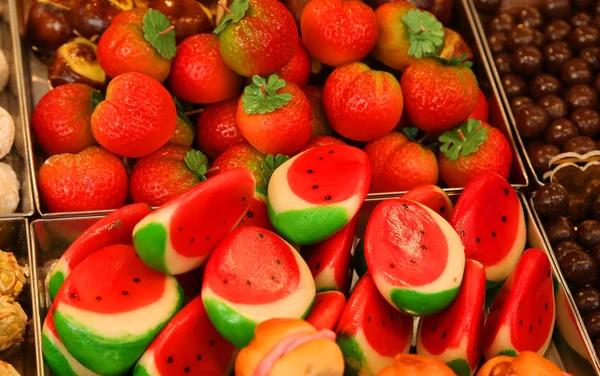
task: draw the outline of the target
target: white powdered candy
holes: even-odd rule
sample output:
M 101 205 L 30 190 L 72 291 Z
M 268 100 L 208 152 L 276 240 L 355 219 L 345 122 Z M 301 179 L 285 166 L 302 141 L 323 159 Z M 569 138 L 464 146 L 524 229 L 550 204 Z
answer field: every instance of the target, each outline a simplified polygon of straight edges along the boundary
M 17 209 L 19 202 L 19 192 L 20 184 L 14 171 L 10 165 L 0 162 L 0 214 L 8 214 L 12 213 Z
M 14 142 L 15 134 L 15 127 L 13 119 L 11 116 L 4 108 L 0 107 L 0 159 L 4 158 L 10 151 Z

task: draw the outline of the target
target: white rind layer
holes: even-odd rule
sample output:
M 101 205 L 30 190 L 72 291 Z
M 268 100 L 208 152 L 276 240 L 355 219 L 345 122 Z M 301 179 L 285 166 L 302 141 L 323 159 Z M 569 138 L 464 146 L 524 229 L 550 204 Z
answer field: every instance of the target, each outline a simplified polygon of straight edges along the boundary
M 426 356 L 434 358 L 444 363 L 448 363 L 455 360 L 459 359 L 463 359 L 468 362 L 468 338 L 463 338 L 458 347 L 447 350 L 438 355 L 434 355 L 429 352 L 423 344 L 421 339 L 421 335 L 422 325 L 423 320 L 421 320 L 418 330 L 417 338 L 417 342 L 416 346 L 417 354 Z M 475 369 L 471 369 L 471 375 L 474 373 Z
M 502 351 L 509 349 L 515 350 L 518 354 L 519 351 L 515 349 L 513 344 L 511 340 L 510 332 L 510 328 L 506 325 L 502 325 L 492 343 L 489 349 L 483 348 L 484 357 L 487 359 L 491 359 L 491 357 L 497 356 Z M 542 347 L 536 351 L 538 354 L 543 356 L 548 348 L 552 337 L 552 333 L 549 333 L 548 337 Z M 555 316 L 553 315 L 553 320 L 551 327 L 552 329 L 554 326 Z M 529 351 L 534 351 L 534 349 L 530 349 Z
M 371 374 L 376 374 L 384 368 L 394 363 L 394 356 L 389 357 L 381 355 L 372 348 L 365 336 L 363 331 L 359 329 L 354 336 L 355 341 L 358 343 L 362 351 L 365 361 L 367 361 L 367 367 Z M 401 353 L 408 353 L 410 346 L 410 341 L 407 341 L 407 345 Z
M 317 291 L 332 290 L 338 290 L 340 289 L 335 278 L 335 273 L 333 269 L 329 267 L 326 267 L 314 277 L 315 286 Z
M 41 333 L 43 334 L 64 357 L 67 361 L 72 370 L 79 376 L 102 376 L 98 374 L 91 371 L 85 367 L 71 355 L 62 343 L 60 339 L 55 336 L 45 325 Z
M 136 367 L 141 366 L 143 367 L 150 376 L 161 376 L 161 374 L 158 370 L 156 366 L 154 354 L 155 353 L 151 350 L 147 350 L 142 356 L 136 365 Z
M 567 305 L 568 303 L 561 287 L 558 290 L 555 297 L 556 317 L 556 325 L 560 333 L 570 347 L 585 359 L 589 359 L 590 356 L 585 347 L 584 341 L 574 321 L 575 318 L 571 316 Z

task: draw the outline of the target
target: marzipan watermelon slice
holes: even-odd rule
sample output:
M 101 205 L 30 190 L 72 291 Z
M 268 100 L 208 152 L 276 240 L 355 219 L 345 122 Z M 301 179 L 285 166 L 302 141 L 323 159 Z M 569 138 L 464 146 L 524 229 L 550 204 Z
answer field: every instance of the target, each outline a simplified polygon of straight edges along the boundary
M 56 331 L 52 316 L 54 312 L 54 306 L 52 306 L 45 319 L 42 331 L 42 348 L 44 357 L 49 367 L 55 376 L 101 376 L 91 371 L 79 363 L 65 348 Z
M 453 204 L 448 196 L 440 187 L 433 185 L 424 185 L 412 189 L 402 196 L 403 198 L 418 202 L 428 207 L 441 215 L 444 219 L 449 220 L 453 210 Z
M 453 212 L 450 222 L 459 235 L 465 247 L 466 258 L 478 260 L 485 267 L 488 289 L 505 280 L 514 268 L 525 247 L 527 233 L 524 214 L 518 195 L 506 180 L 491 171 L 476 176 L 471 180 L 459 198 Z
M 578 328 L 575 315 L 567 299 L 562 287 L 556 289 L 555 297 L 556 309 L 556 326 L 560 334 L 569 346 L 582 357 L 591 363 L 591 354 L 587 351 L 584 338 L 581 332 Z
M 302 318 L 307 315 L 315 297 L 315 285 L 308 266 L 294 248 L 274 233 L 257 227 L 242 227 L 232 232 L 223 239 L 211 256 L 206 266 L 202 294 L 204 305 L 212 323 L 222 336 L 239 348 L 246 346 L 254 336 L 254 329 L 258 323 L 273 318 Z
M 50 273 L 49 282 L 49 294 L 53 301 L 61 285 L 73 269 L 82 261 L 91 254 L 98 250 L 110 245 L 117 244 L 131 244 L 132 240 L 131 238 L 134 227 L 139 221 L 151 212 L 151 208 L 147 205 L 142 203 L 135 203 L 121 208 L 100 219 L 79 236 L 69 247 L 54 266 Z
M 441 311 L 450 305 L 458 293 L 464 270 L 465 256 L 460 239 L 454 230 L 440 215 L 423 205 L 406 199 L 390 199 L 382 202 L 374 209 L 369 220 L 365 234 L 365 256 L 368 267 L 379 290 L 385 299 L 398 309 L 411 315 L 428 316 Z
M 210 253 L 222 238 L 238 225 L 251 203 L 255 187 L 255 180 L 250 170 L 243 168 L 237 168 L 220 173 L 197 185 L 187 192 L 163 205 L 138 223 L 133 232 L 133 243 L 138 254 L 149 266 L 158 271 L 170 274 L 181 274 L 196 268 L 206 262 Z
M 220 335 L 213 326 L 207 315 L 200 296 L 193 300 L 176 315 L 171 320 L 155 339 L 138 362 L 134 370 L 133 376 L 151 376 L 204 375 L 227 375 L 232 368 L 235 348 Z
M 156 272 L 143 263 L 137 256 L 132 246 L 122 245 L 112 245 L 96 252 L 89 256 L 74 269 L 61 288 L 54 303 L 55 311 L 52 317 L 58 334 L 68 352 L 85 367 L 94 372 L 104 375 L 120 375 L 131 368 L 163 327 L 183 304 L 183 294 L 175 278 Z
M 345 375 L 374 375 L 382 369 L 393 363 L 395 354 L 408 352 L 411 344 L 413 327 L 413 318 L 399 312 L 386 301 L 379 293 L 370 274 L 366 274 L 359 282 L 355 288 L 343 312 L 336 329 L 338 343 L 344 356 L 346 369 Z
M 267 198 L 266 194 L 260 188 L 256 187 L 252 201 L 248 209 L 242 219 L 238 227 L 250 226 L 254 226 L 263 228 L 271 231 L 275 231 L 271 223 L 268 215 L 267 202 Z
M 356 216 L 350 223 L 328 239 L 314 245 L 304 247 L 302 252 L 314 278 L 317 292 L 336 290 L 346 293 L 348 292 L 351 276 L 351 267 L 350 269 L 352 247 L 357 224 Z
M 474 260 L 466 260 L 464 277 L 458 296 L 449 308 L 431 317 L 425 317 L 420 320 L 417 338 L 417 354 L 426 356 L 433 357 L 447 364 L 458 376 L 469 376 L 473 374 L 479 363 L 481 355 L 481 334 L 483 330 L 484 318 L 485 294 L 486 288 L 485 271 L 482 265 Z
M 328 291 L 316 294 L 315 302 L 305 320 L 315 327 L 318 330 L 325 329 L 334 330 L 339 319 L 346 304 L 346 298 L 340 291 Z
M 524 351 L 531 351 L 543 355 L 549 346 L 555 323 L 555 306 L 552 274 L 549 260 L 546 254 L 542 250 L 531 248 L 524 253 L 514 270 L 506 281 L 491 307 L 485 326 L 483 337 L 483 351 L 486 359 L 499 355 L 506 355 L 515 356 Z
M 327 239 L 351 221 L 360 208 L 369 190 L 371 175 L 370 163 L 365 153 L 360 149 L 345 145 L 332 145 L 312 148 L 292 158 L 276 169 L 271 177 L 268 188 L 268 206 L 270 219 L 274 227 L 284 238 L 301 245 L 311 245 Z

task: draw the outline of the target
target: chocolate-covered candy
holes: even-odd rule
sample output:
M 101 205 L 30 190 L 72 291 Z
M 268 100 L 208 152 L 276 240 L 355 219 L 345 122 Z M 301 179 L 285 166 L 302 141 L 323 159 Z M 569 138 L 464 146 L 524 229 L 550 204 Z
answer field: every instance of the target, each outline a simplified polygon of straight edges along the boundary
M 600 195 L 598 195 L 594 200 L 592 205 L 592 209 L 594 216 L 597 220 L 600 220 Z
M 517 47 L 525 45 L 533 45 L 536 36 L 535 29 L 526 26 L 522 24 L 519 24 L 507 33 L 506 44 L 507 48 L 514 51 Z
M 577 290 L 574 294 L 574 299 L 577 307 L 582 315 L 586 316 L 591 313 L 600 311 L 600 292 L 596 289 L 592 287 L 584 287 Z
M 535 138 L 544 132 L 548 125 L 550 119 L 548 114 L 542 107 L 535 105 L 527 106 L 520 109 L 514 114 L 516 124 L 520 135 L 529 138 Z
M 565 95 L 565 102 L 570 111 L 574 111 L 581 108 L 595 108 L 598 103 L 597 93 L 591 86 L 582 84 L 578 84 L 570 87 L 567 91 Z
M 549 162 L 552 158 L 561 153 L 561 150 L 558 146 L 550 144 L 543 144 L 538 142 L 530 144 L 527 150 L 531 163 L 534 168 L 538 173 L 542 174 L 546 172 L 550 169 Z
M 513 29 L 515 25 L 515 21 L 513 15 L 507 13 L 503 13 L 496 16 L 490 20 L 488 28 L 490 32 L 501 31 L 507 32 Z
M 539 72 L 543 64 L 543 55 L 540 50 L 536 47 L 531 45 L 525 45 L 517 47 L 513 52 L 512 55 L 512 66 L 514 71 L 522 75 L 531 75 L 535 74 Z
M 572 29 L 571 25 L 565 21 L 561 19 L 550 22 L 546 27 L 544 33 L 547 41 L 550 42 L 566 40 L 570 34 Z
M 597 27 L 595 28 L 600 29 L 600 15 L 595 15 L 592 21 L 592 26 Z
M 539 30 L 535 29 L 534 32 L 534 39 L 532 44 L 537 47 L 541 49 L 542 48 L 546 45 L 546 39 L 544 34 Z
M 510 67 L 511 59 L 511 55 L 508 53 L 500 53 L 494 56 L 494 63 L 499 74 L 501 75 L 512 72 L 511 71 L 511 65 Z
M 594 89 L 600 94 L 600 74 L 597 74 L 595 78 L 593 84 Z
M 543 17 L 539 10 L 533 7 L 527 7 L 520 10 L 517 16 L 517 22 L 526 26 L 533 28 L 538 28 L 542 26 L 544 22 Z
M 586 26 L 590 25 L 592 21 L 592 15 L 588 13 L 580 11 L 572 15 L 570 19 L 570 23 L 573 27 L 577 27 Z
M 587 108 L 581 108 L 570 114 L 569 118 L 578 129 L 579 134 L 593 138 L 600 134 L 600 114 L 595 109 Z
M 571 195 L 569 202 L 569 218 L 574 225 L 577 225 L 586 220 L 590 218 L 590 209 L 591 209 L 589 201 L 581 195 Z
M 75 30 L 88 39 L 92 37 L 101 35 L 109 26 L 113 18 L 124 10 L 128 10 L 133 8 L 133 3 L 130 1 L 108 0 L 74 0 L 73 5 L 73 26 Z
M 104 90 L 107 84 L 108 78 L 98 63 L 96 56 L 96 45 L 87 39 L 81 37 L 77 37 L 60 47 L 56 52 L 51 62 L 48 67 L 48 78 L 53 87 L 74 83 L 81 83 L 89 85 L 99 90 Z
M 600 245 L 600 221 L 594 219 L 590 219 L 583 222 L 578 225 L 576 233 L 577 233 L 577 240 L 580 245 L 587 249 Z
M 545 96 L 550 95 L 560 95 L 561 90 L 562 86 L 560 81 L 555 77 L 551 75 L 547 74 L 539 74 L 531 80 L 529 87 L 531 95 L 537 100 Z M 516 53 L 519 49 L 514 52 Z M 537 50 L 537 48 L 533 47 L 534 48 Z
M 578 58 L 573 58 L 562 65 L 560 69 L 560 73 L 562 81 L 569 85 L 586 84 L 590 84 L 593 78 L 592 74 L 592 70 L 590 66 L 584 59 Z
M 573 53 L 566 42 L 562 41 L 556 41 L 558 42 L 553 42 L 544 47 L 543 51 L 547 68 L 550 73 L 556 73 L 561 72 L 561 67 L 566 63 L 573 57 Z
M 591 256 L 584 252 L 576 251 L 568 253 L 559 262 L 560 267 L 569 285 L 576 286 L 583 286 L 594 285 L 597 281 L 597 263 Z
M 544 224 L 544 228 L 549 241 L 553 245 L 566 241 L 573 240 L 575 239 L 576 233 L 573 223 L 569 219 L 565 217 L 559 217 L 557 218 L 548 219 Z
M 584 189 L 583 193 L 585 198 L 590 201 L 594 199 L 599 195 L 600 195 L 600 178 L 597 178 L 587 182 L 584 188 Z
M 574 29 L 571 33 L 569 38 L 571 46 L 577 50 L 581 50 L 587 47 L 597 46 L 600 40 L 600 31 L 594 27 L 590 26 L 581 26 Z
M 600 358 L 600 340 L 596 340 L 594 343 L 594 350 L 596 354 L 597 357 Z
M 73 32 L 72 25 L 72 11 L 70 1 L 64 0 L 55 0 L 46 2 L 36 2 L 30 7 L 27 25 L 27 33 L 33 45 L 42 50 L 54 50 L 66 42 L 71 38 Z
M 505 93 L 508 98 L 512 98 L 518 96 L 526 95 L 528 91 L 527 83 L 523 78 L 517 75 L 509 73 L 502 76 L 501 80 Z
M 582 155 L 597 149 L 597 145 L 595 141 L 589 137 L 585 136 L 580 136 L 569 139 L 564 145 L 563 150 L 565 152 L 572 152 L 577 153 Z
M 582 9 L 585 9 L 590 7 L 595 4 L 595 0 L 572 0 L 575 7 Z
M 557 245 L 553 247 L 553 251 L 555 254 L 558 261 L 560 261 L 563 257 L 572 252 L 578 251 L 582 252 L 586 252 L 585 251 L 580 245 L 573 241 L 564 241 L 566 242 L 562 242 Z
M 535 104 L 531 97 L 525 96 L 518 96 L 513 98 L 510 102 L 511 110 L 515 113 L 520 109 L 527 106 Z
M 474 0 L 474 3 L 477 10 L 483 13 L 493 14 L 497 11 L 501 3 L 501 0 Z
M 175 28 L 176 41 L 179 43 L 188 37 L 197 34 L 211 32 L 214 27 L 210 11 L 196 0 L 180 0 L 176 1 L 168 0 L 151 0 L 149 4 L 150 8 L 157 10 L 164 14 Z
M 569 17 L 571 13 L 571 5 L 570 0 L 543 0 L 540 5 L 540 9 L 545 17 L 548 19 L 556 19 L 565 17 Z
M 594 340 L 600 339 L 600 312 L 595 312 L 588 315 L 584 318 L 584 324 L 587 331 L 591 339 Z
M 544 133 L 544 139 L 546 143 L 552 144 L 561 147 L 570 139 L 579 135 L 578 129 L 573 122 L 567 119 L 561 118 L 553 121 Z
M 488 39 L 488 44 L 493 54 L 497 54 L 503 51 L 504 51 L 505 47 L 506 37 L 506 33 L 501 31 L 497 31 L 489 34 Z
M 587 47 L 581 51 L 579 57 L 586 61 L 594 71 L 595 69 L 596 71 L 600 69 L 600 47 Z
M 559 217 L 568 215 L 569 205 L 569 198 L 567 190 L 562 185 L 555 183 L 549 183 L 537 189 L 533 201 L 534 206 L 537 212 L 541 217 L 546 219 Z
M 542 107 L 548 114 L 550 118 L 550 121 L 552 121 L 563 118 L 567 115 L 567 107 L 564 101 L 555 95 L 547 95 L 538 101 L 538 106 Z M 531 90 L 533 93 L 533 86 Z

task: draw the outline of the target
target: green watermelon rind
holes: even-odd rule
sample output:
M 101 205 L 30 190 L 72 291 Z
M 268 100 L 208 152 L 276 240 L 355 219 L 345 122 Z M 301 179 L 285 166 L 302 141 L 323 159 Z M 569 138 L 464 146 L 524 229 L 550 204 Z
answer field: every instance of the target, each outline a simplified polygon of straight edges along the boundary
M 87 373 L 76 372 L 69 360 L 61 351 L 50 337 L 51 334 L 48 334 L 44 331 L 42 335 L 42 344 L 43 354 L 47 364 L 54 374 L 58 376 L 87 376 L 98 375 L 90 371 Z
M 231 307 L 215 298 L 207 298 L 203 300 L 205 309 L 213 325 L 221 335 L 235 346 L 239 348 L 247 346 L 253 337 L 255 328 L 258 323 L 239 313 Z
M 344 376 L 358 376 L 366 361 L 365 357 L 359 345 L 354 336 L 341 333 L 338 333 L 336 341 L 342 352 L 345 365 L 345 369 Z
M 499 357 L 501 355 L 513 357 L 517 357 L 518 355 L 517 351 L 513 349 L 505 349 L 507 350 L 503 350 L 498 353 Z
M 48 284 L 48 288 L 51 300 L 53 301 L 58 293 L 59 290 L 66 278 L 65 274 L 61 271 L 57 271 L 50 276 Z
M 461 376 L 471 376 L 472 372 L 470 367 L 467 361 L 466 360 L 461 358 L 462 359 L 456 359 L 446 363 L 447 366 L 451 368 L 456 375 Z
M 392 289 L 390 295 L 391 301 L 393 302 L 397 309 L 412 315 L 425 316 L 429 316 L 439 312 L 448 307 L 455 299 L 459 292 L 460 286 L 457 287 L 429 294 L 407 289 Z
M 134 376 L 151 376 L 147 371 L 145 367 L 138 365 L 134 368 L 133 375 Z
M 304 209 L 288 210 L 277 213 L 269 200 L 267 203 L 268 212 L 270 220 L 273 226 L 277 231 L 281 235 L 287 240 L 302 245 L 310 245 L 315 244 L 331 236 L 345 226 L 351 219 L 347 209 L 341 205 L 316 206 Z
M 133 244 L 137 253 L 144 262 L 153 269 L 160 272 L 165 273 L 169 272 L 166 262 L 166 251 L 168 238 L 168 234 L 167 230 L 162 223 L 156 222 L 149 222 L 140 227 L 136 227 L 133 236 Z M 140 252 L 137 250 L 144 250 Z

